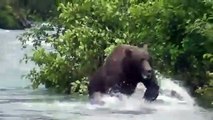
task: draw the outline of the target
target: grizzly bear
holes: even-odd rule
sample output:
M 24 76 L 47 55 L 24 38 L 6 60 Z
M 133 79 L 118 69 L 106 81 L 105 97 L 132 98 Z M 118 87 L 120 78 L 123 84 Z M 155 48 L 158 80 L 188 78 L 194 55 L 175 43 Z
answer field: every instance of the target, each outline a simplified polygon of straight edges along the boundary
M 114 92 L 118 92 L 126 95 L 129 96 L 133 94 L 139 82 L 142 82 L 146 88 L 146 91 L 144 95 L 145 100 L 149 101 L 153 101 L 158 97 L 159 91 L 159 87 L 157 83 L 153 68 L 152 67 L 151 61 L 151 57 L 149 54 L 148 49 L 146 44 L 141 48 L 131 45 L 122 44 L 114 48 L 114 49 L 111 54 L 107 57 L 103 65 L 99 68 L 97 70 L 89 79 L 88 91 L 90 100 L 94 98 L 95 93 L 100 92 L 98 93 L 105 94 L 110 94 Z

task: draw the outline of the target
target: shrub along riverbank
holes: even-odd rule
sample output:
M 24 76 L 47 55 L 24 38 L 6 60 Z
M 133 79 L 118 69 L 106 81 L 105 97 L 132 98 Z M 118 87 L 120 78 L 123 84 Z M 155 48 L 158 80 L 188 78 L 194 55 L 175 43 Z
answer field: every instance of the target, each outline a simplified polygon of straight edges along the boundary
M 57 2 L 59 0 L 1 0 L 0 3 L 0 28 L 7 29 L 22 29 L 26 28 L 31 27 L 32 22 L 45 21 L 51 17 L 56 15 L 57 13 L 56 8 L 57 10 Z
M 103 63 L 105 58 L 109 53 L 113 47 L 119 44 L 124 43 L 135 45 L 140 45 L 148 42 L 152 56 L 153 54 L 154 68 L 160 71 L 165 75 L 183 80 L 186 86 L 190 87 L 192 95 L 195 95 L 210 106 L 213 99 L 213 80 L 212 76 L 213 50 L 212 48 L 213 44 L 213 2 L 206 0 L 146 0 L 132 0 L 128 1 L 124 0 L 72 0 L 66 4 L 60 4 L 58 8 L 60 15 L 50 21 L 51 24 L 56 26 L 56 32 L 52 34 L 47 34 L 44 30 L 48 27 L 34 28 L 21 36 L 20 40 L 25 48 L 26 46 L 26 41 L 29 41 L 29 37 L 35 36 L 34 45 L 35 49 L 32 56 L 26 56 L 23 60 L 29 60 L 37 63 L 38 69 L 32 69 L 25 77 L 31 80 L 33 88 L 37 88 L 41 84 L 45 85 L 48 89 L 63 93 L 71 93 L 86 94 L 87 90 L 86 86 L 88 82 L 87 77 L 99 66 Z M 40 45 L 44 42 L 52 45 L 52 50 L 47 50 Z

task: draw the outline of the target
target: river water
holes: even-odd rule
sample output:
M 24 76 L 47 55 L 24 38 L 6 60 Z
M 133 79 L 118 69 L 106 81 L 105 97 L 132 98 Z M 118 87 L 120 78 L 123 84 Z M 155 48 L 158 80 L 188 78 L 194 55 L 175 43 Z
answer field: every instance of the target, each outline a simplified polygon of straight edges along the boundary
M 20 43 L 15 37 L 25 31 L 19 30 L 4 30 L 0 29 L 0 120 L 102 120 L 128 120 L 132 119 L 137 120 L 213 120 L 213 112 L 198 106 L 192 97 L 189 96 L 186 89 L 182 87 L 177 83 L 163 77 L 159 77 L 162 89 L 170 90 L 174 90 L 182 96 L 183 100 L 178 99 L 174 97 L 168 96 L 165 94 L 160 94 L 156 102 L 152 103 L 147 103 L 141 99 L 143 91 L 143 88 L 138 88 L 135 93 L 132 97 L 128 98 L 124 96 L 122 102 L 115 98 L 105 96 L 103 99 L 106 104 L 102 106 L 88 104 L 87 96 L 81 97 L 75 97 L 71 96 L 59 95 L 49 93 L 42 87 L 36 90 L 33 90 L 26 86 L 30 85 L 30 81 L 22 79 L 21 75 L 29 71 L 33 66 L 33 64 L 20 64 L 19 61 L 23 56 L 24 52 L 31 52 L 28 50 L 22 51 Z

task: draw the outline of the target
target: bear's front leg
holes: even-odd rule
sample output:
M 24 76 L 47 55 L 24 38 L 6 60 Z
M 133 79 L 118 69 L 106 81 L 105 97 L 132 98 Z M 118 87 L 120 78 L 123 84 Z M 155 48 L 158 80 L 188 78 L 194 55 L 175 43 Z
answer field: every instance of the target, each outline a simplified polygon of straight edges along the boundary
M 109 89 L 107 93 L 108 94 L 113 97 L 115 96 L 116 97 L 120 100 L 122 100 L 122 96 L 120 92 L 121 87 L 117 84 L 114 85 L 110 88 Z

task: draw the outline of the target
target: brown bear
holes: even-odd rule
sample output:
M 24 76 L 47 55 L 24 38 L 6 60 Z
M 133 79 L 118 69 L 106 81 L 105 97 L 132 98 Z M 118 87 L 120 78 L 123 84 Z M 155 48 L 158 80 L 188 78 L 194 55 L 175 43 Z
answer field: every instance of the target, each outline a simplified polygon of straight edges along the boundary
M 100 92 L 98 93 L 105 94 L 110 94 L 114 92 L 118 92 L 129 96 L 133 94 L 138 83 L 142 82 L 146 88 L 146 91 L 144 95 L 144 98 L 149 101 L 154 101 L 157 97 L 159 93 L 159 87 L 157 83 L 153 68 L 152 67 L 151 62 L 151 58 L 147 49 L 148 49 L 146 44 L 141 48 L 135 46 L 123 44 L 114 48 L 114 49 L 111 54 L 107 57 L 105 62 L 89 79 L 88 91 L 90 100 L 94 98 L 95 93 Z

